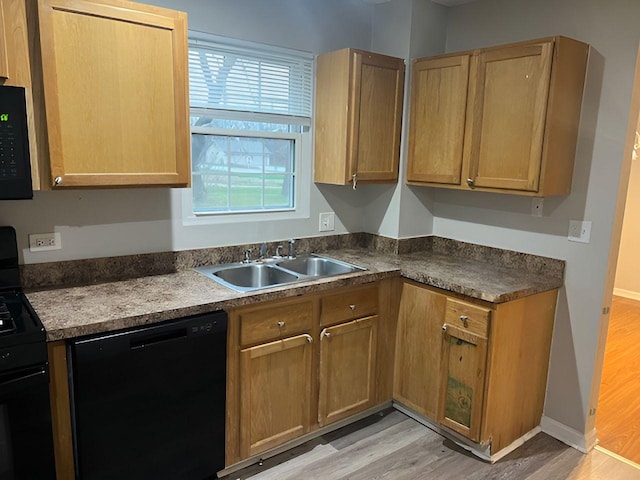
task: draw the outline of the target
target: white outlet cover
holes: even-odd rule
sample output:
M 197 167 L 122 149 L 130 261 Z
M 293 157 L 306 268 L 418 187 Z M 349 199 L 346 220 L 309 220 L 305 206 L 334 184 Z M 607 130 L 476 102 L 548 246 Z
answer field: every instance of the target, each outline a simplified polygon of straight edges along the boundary
M 570 241 L 584 243 L 590 243 L 590 238 L 592 225 L 592 221 L 583 221 L 571 220 L 569 224 L 568 240 Z
M 29 250 L 32 252 L 44 251 L 57 250 L 61 249 L 61 236 L 59 232 L 54 233 L 34 234 L 29 234 Z

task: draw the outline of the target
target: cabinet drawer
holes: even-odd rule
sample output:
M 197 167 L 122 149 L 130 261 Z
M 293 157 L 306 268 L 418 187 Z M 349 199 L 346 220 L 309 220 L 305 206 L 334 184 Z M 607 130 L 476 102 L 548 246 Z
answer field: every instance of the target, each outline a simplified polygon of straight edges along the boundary
M 349 320 L 377 314 L 378 312 L 378 289 L 376 284 L 348 289 L 336 294 L 326 296 L 321 299 L 321 313 L 320 322 L 321 326 L 326 326 Z
M 285 303 L 271 306 L 266 306 L 241 312 L 239 316 L 240 324 L 240 341 L 243 346 L 277 339 L 311 331 L 313 320 L 313 301 L 305 300 Z
M 451 298 L 447 298 L 445 318 L 445 323 L 458 327 L 463 331 L 468 331 L 468 332 L 487 337 L 488 333 L 488 328 L 490 313 L 489 309 L 459 301 Z

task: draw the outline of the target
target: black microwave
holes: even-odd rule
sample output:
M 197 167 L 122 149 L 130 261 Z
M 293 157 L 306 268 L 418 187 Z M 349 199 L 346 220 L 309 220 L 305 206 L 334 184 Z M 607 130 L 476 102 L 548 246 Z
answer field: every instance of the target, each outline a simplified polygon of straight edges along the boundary
M 0 86 L 0 200 L 15 199 L 31 199 L 33 196 L 28 136 L 26 106 L 26 98 L 25 89 L 21 87 L 5 86 Z

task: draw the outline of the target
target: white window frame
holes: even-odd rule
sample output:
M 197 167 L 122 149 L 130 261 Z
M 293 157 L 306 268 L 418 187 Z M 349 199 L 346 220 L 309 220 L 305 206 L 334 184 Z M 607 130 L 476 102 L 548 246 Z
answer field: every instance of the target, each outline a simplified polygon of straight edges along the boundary
M 311 131 L 310 127 L 311 119 L 284 115 L 207 109 L 198 107 L 192 107 L 189 115 L 228 119 L 240 119 L 245 121 L 283 123 L 302 126 L 302 133 L 269 132 L 201 127 L 191 127 L 191 133 L 197 133 L 268 138 L 282 138 L 294 140 L 294 207 L 263 210 L 231 211 L 194 212 L 193 203 L 193 193 L 191 188 L 182 190 L 182 224 L 187 225 L 256 222 L 301 219 L 310 218 L 311 167 L 313 159 Z M 277 53 L 308 55 L 311 60 L 313 55 L 297 51 L 236 40 L 198 32 L 189 32 L 189 42 L 196 44 L 201 41 L 223 43 L 257 50 L 267 50 Z

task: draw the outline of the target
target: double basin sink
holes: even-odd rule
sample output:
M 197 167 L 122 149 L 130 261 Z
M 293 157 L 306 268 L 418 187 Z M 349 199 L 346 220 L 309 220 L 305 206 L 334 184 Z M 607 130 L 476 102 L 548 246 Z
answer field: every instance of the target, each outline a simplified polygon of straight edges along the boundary
M 285 285 L 302 281 L 367 270 L 361 267 L 330 258 L 312 254 L 310 255 L 302 255 L 294 258 L 272 259 L 249 263 L 236 263 L 199 267 L 194 270 L 235 291 L 244 292 Z

